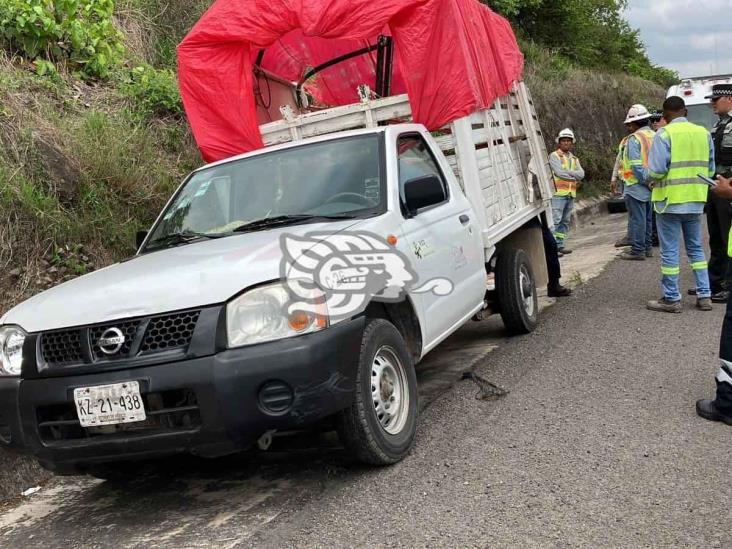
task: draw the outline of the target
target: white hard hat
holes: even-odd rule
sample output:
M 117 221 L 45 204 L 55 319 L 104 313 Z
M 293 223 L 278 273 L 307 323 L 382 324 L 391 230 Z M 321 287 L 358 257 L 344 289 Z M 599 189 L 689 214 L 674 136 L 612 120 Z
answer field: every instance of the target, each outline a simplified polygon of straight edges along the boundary
M 568 138 L 572 139 L 573 142 L 576 141 L 575 135 L 573 131 L 568 128 L 564 128 L 566 129 L 561 130 L 556 138 L 557 144 L 561 138 Z
M 650 114 L 644 105 L 640 104 L 634 104 L 629 110 L 624 124 L 627 124 L 633 122 L 650 118 Z

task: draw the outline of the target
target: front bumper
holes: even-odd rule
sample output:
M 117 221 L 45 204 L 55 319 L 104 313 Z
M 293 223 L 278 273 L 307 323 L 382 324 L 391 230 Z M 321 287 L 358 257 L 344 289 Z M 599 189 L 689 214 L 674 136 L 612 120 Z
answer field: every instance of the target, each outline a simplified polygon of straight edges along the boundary
M 184 452 L 211 457 L 233 452 L 248 447 L 268 430 L 289 430 L 305 427 L 350 405 L 352 401 L 364 319 L 360 318 L 342 322 L 318 333 L 221 352 L 211 356 L 163 364 L 90 374 L 32 379 L 0 378 L 0 442 L 3 446 L 31 453 L 50 468 L 83 468 L 84 464 L 131 459 L 139 459 Z M 156 425 L 153 429 L 128 430 L 90 435 L 88 431 L 74 424 L 76 417 L 67 414 L 73 407 L 73 388 L 123 382 L 137 379 L 143 398 L 185 391 L 196 405 L 187 407 L 189 415 L 179 422 L 172 429 L 170 425 Z M 49 410 L 66 410 L 65 425 L 55 431 L 45 426 Z M 58 432 L 78 434 L 60 437 Z

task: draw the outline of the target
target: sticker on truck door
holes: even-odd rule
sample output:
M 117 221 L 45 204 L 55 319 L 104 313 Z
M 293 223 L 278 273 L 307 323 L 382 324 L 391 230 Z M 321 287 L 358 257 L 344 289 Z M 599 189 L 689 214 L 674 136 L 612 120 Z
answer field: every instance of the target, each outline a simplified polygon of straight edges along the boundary
M 434 247 L 430 241 L 426 239 L 421 239 L 413 242 L 414 255 L 418 259 L 424 259 L 436 253 Z

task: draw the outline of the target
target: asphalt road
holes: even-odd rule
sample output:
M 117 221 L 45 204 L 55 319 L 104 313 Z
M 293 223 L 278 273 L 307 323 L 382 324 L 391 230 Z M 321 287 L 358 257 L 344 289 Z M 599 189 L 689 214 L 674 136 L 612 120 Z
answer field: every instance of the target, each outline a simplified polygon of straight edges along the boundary
M 570 298 L 544 311 L 539 329 L 527 337 L 506 339 L 496 320 L 467 326 L 434 352 L 433 357 L 419 368 L 424 404 L 415 449 L 403 462 L 389 468 L 370 469 L 353 465 L 332 439 L 291 441 L 270 452 L 207 462 L 179 462 L 122 484 L 79 478 L 53 480 L 37 494 L 0 513 L 0 545 L 7 547 L 189 547 L 496 546 L 656 546 L 732 547 L 730 471 L 731 428 L 695 417 L 694 400 L 712 394 L 722 307 L 706 313 L 694 310 L 690 300 L 680 316 L 645 311 L 644 301 L 658 295 L 658 263 L 652 262 L 614 262 Z M 599 272 L 614 252 L 608 243 L 622 232 L 621 221 L 605 220 L 576 233 L 577 252 L 563 260 L 566 278 L 586 280 Z M 460 373 L 472 367 L 485 378 L 511 391 L 507 396 L 488 401 L 477 399 L 478 387 L 470 381 L 459 381 Z

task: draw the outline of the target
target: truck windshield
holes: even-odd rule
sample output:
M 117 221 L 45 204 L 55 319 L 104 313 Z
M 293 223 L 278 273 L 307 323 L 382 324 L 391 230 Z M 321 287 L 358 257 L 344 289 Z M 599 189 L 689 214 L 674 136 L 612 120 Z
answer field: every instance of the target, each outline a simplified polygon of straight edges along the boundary
M 195 172 L 177 194 L 154 229 L 145 247 L 146 251 L 185 244 L 201 239 L 216 238 L 253 230 L 261 230 L 270 226 L 345 218 L 366 217 L 383 212 L 386 206 L 385 183 L 382 176 L 381 136 L 371 134 L 293 147 L 222 164 Z
M 718 119 L 717 115 L 714 114 L 710 104 L 706 103 L 705 104 L 687 105 L 688 114 L 687 119 L 691 122 L 702 126 L 710 130 L 714 127 Z

